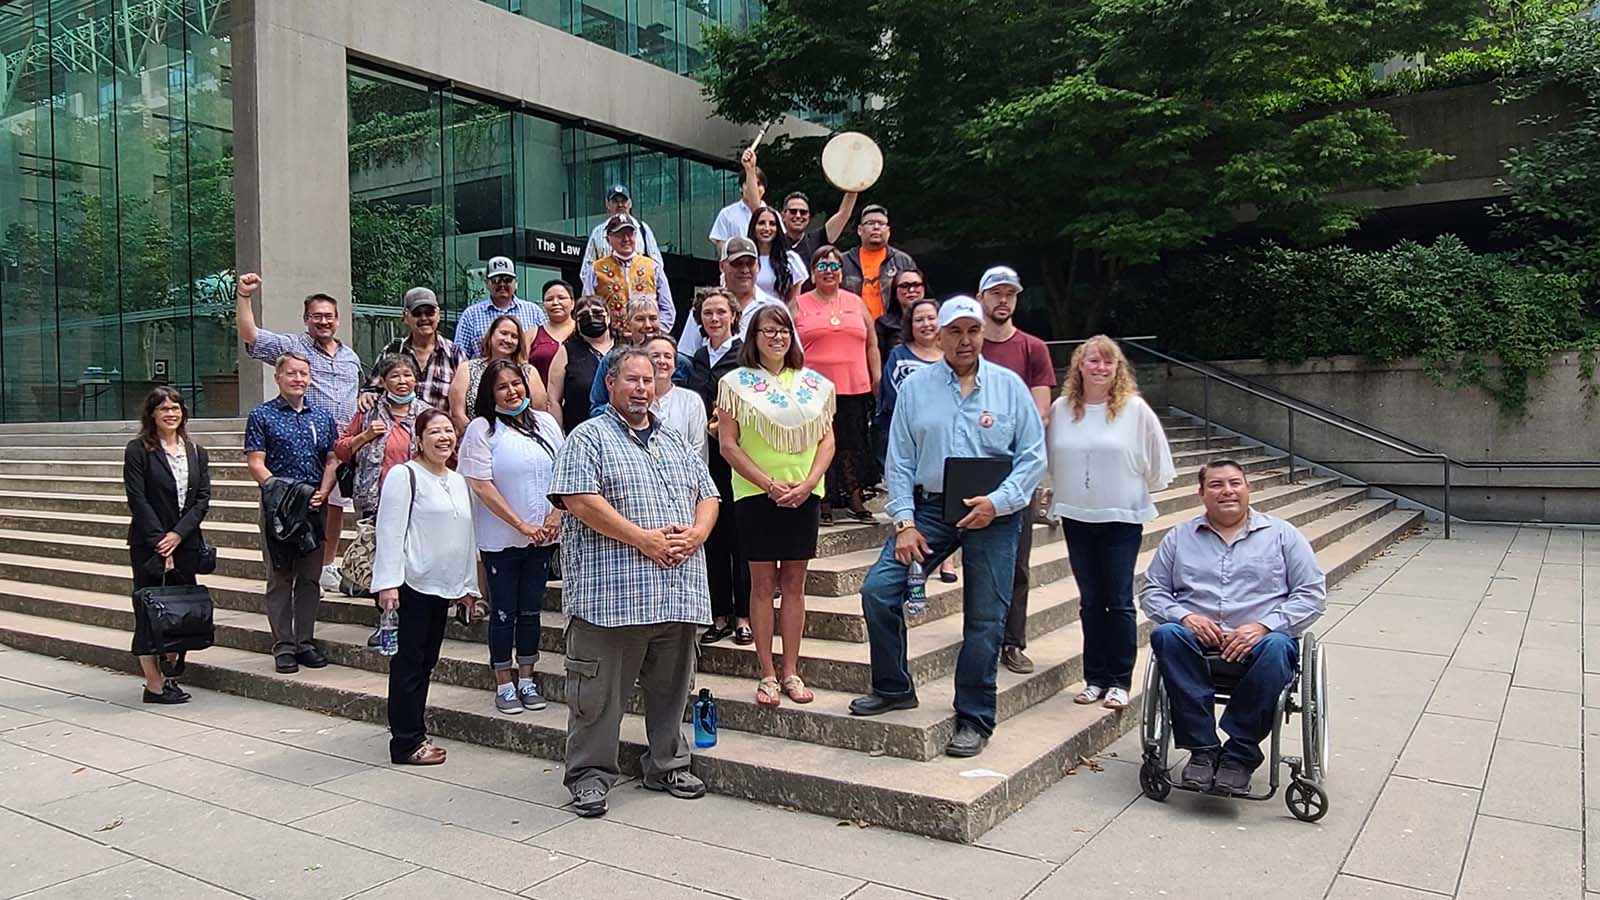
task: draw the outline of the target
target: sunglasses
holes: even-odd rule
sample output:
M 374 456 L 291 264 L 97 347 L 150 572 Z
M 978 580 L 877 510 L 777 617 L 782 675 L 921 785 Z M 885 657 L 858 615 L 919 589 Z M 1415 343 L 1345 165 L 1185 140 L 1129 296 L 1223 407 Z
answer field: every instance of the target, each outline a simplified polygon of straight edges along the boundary
M 842 270 L 842 263 L 834 261 L 825 261 L 815 264 L 815 270 L 820 273 L 823 272 L 836 272 Z
M 514 276 L 504 275 L 499 275 L 488 278 L 488 282 L 492 284 L 509 284 L 515 282 L 516 278 Z
M 786 215 L 799 216 L 805 217 L 810 215 L 810 211 L 808 209 L 796 208 L 789 208 L 784 211 Z
M 924 282 L 902 282 L 895 286 L 900 289 L 923 289 L 925 286 Z

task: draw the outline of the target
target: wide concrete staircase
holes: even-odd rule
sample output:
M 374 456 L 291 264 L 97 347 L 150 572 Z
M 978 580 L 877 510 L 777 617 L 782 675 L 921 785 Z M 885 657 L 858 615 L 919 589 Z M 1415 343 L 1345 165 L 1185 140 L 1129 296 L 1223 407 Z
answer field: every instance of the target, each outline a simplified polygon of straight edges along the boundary
M 999 671 L 997 733 L 981 757 L 956 761 L 940 752 L 954 730 L 952 673 L 962 640 L 961 585 L 930 584 L 928 612 L 909 623 L 909 655 L 922 706 L 866 720 L 848 716 L 847 702 L 870 687 L 870 664 L 858 589 L 891 528 L 882 523 L 825 528 L 807 582 L 807 623 L 799 672 L 818 695 L 811 705 L 761 709 L 754 702 L 756 659 L 753 650 L 726 641 L 703 649 L 698 684 L 718 696 L 723 727 L 717 747 L 695 754 L 694 768 L 716 792 L 955 841 L 972 841 L 1131 727 L 1138 714 L 1073 704 L 1083 673 L 1077 595 L 1059 528 L 1039 525 L 1034 537 L 1028 652 L 1038 667 L 1027 677 Z M 131 588 L 120 460 L 133 423 L 0 425 L 0 643 L 130 672 Z M 387 661 L 364 643 L 377 618 L 370 601 L 325 595 L 316 636 L 333 665 L 288 676 L 274 672 L 262 599 L 264 570 L 255 523 L 258 493 L 242 463 L 242 419 L 192 422 L 192 437 L 211 450 L 213 500 L 204 533 L 219 549 L 218 572 L 204 580 L 216 601 L 217 647 L 191 657 L 186 682 L 252 697 L 382 723 L 385 719 Z M 1213 437 L 1208 448 L 1194 420 L 1175 411 L 1163 418 L 1178 468 L 1178 481 L 1155 498 L 1161 516 L 1146 526 L 1140 572 L 1167 530 L 1197 513 L 1194 476 L 1201 461 L 1224 455 L 1240 460 L 1253 479 L 1253 505 L 1297 524 L 1310 540 L 1332 583 L 1417 524 L 1421 516 L 1332 475 L 1301 467 L 1291 484 L 1285 457 L 1235 437 Z M 430 697 L 430 728 L 437 736 L 560 759 L 566 732 L 559 583 L 550 585 L 537 681 L 552 704 L 545 711 L 505 717 L 494 710 L 482 625 L 449 628 Z M 637 699 L 623 725 L 625 769 L 633 767 L 644 738 Z

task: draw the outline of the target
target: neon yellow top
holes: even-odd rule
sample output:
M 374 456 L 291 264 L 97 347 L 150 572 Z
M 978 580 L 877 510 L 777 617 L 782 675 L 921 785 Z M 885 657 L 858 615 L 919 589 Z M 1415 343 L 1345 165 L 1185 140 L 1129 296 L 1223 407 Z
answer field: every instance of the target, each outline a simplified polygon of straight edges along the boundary
M 728 390 L 719 392 L 719 406 L 734 412 L 740 426 L 739 445 L 757 466 L 775 480 L 785 482 L 801 482 L 809 475 L 820 439 L 804 441 L 804 449 L 794 452 L 776 449 L 762 434 L 761 425 L 771 425 L 771 421 L 756 422 L 754 416 L 766 418 L 755 404 L 742 403 L 734 396 L 728 379 L 737 379 L 740 373 L 753 370 L 739 370 L 723 377 Z M 752 483 L 735 470 L 732 474 L 732 486 L 735 500 L 766 494 L 762 487 Z M 791 369 L 782 372 L 775 380 L 785 394 L 793 391 L 797 372 Z M 832 397 L 827 396 L 828 414 L 822 420 L 824 430 L 832 422 Z M 820 479 L 812 493 L 820 498 L 825 496 L 825 479 Z M 818 380 L 814 373 L 807 371 L 814 381 Z M 831 395 L 831 384 L 826 389 Z M 814 417 L 811 423 L 814 428 L 816 421 Z

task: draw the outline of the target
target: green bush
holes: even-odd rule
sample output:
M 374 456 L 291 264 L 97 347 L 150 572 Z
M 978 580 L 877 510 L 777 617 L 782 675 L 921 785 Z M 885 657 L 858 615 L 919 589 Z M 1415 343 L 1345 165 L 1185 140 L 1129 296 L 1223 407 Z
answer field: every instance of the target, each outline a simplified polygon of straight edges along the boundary
M 1585 314 L 1577 278 L 1517 265 L 1498 255 L 1475 253 L 1455 236 L 1445 236 L 1426 246 L 1408 241 L 1382 252 L 1360 252 L 1339 246 L 1300 251 L 1270 244 L 1228 253 L 1207 255 L 1182 263 L 1154 286 L 1135 323 L 1155 329 L 1169 347 L 1206 359 L 1253 358 L 1298 362 L 1311 357 L 1352 354 L 1384 362 L 1417 356 L 1437 382 L 1484 388 L 1511 417 L 1526 410 L 1529 380 L 1546 372 L 1552 354 L 1577 348 L 1587 353 L 1600 343 L 1594 324 Z

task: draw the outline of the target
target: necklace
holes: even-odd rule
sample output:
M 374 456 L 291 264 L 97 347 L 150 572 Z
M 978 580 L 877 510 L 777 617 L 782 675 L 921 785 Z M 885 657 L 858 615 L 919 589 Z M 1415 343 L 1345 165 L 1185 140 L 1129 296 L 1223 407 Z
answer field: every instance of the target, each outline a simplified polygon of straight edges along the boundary
M 842 323 L 838 311 L 839 295 L 836 291 L 833 298 L 827 302 L 830 314 L 829 325 L 838 326 Z

